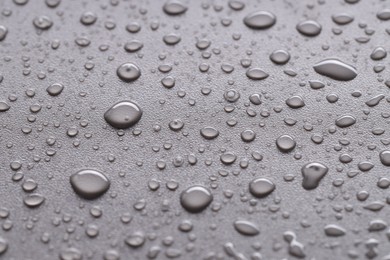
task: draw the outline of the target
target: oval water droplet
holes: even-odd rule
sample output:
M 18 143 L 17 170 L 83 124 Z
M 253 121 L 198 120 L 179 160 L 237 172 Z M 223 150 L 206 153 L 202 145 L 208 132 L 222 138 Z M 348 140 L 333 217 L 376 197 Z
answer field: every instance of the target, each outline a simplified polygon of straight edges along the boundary
M 322 29 L 322 26 L 317 22 L 312 20 L 309 20 L 301 22 L 296 26 L 297 31 L 306 36 L 308 36 L 313 37 L 319 35 Z
M 339 127 L 343 128 L 351 126 L 356 123 L 356 118 L 350 115 L 344 115 L 336 119 L 335 124 Z
M 214 139 L 219 136 L 219 131 L 216 129 L 212 127 L 205 127 L 200 130 L 200 132 L 201 134 L 204 138 L 209 140 Z
M 261 80 L 266 78 L 270 75 L 263 71 L 261 68 L 252 68 L 248 70 L 247 69 L 246 76 L 249 78 L 253 80 Z
M 266 29 L 272 27 L 276 22 L 276 16 L 273 14 L 267 11 L 257 11 L 249 14 L 244 18 L 244 24 L 249 27 L 253 29 Z
M 234 227 L 240 234 L 248 236 L 254 236 L 259 234 L 260 232 L 259 228 L 253 223 L 249 221 L 243 220 L 238 220 L 234 222 Z
M 188 8 L 181 2 L 177 0 L 171 0 L 164 4 L 163 9 L 166 14 L 171 15 L 178 15 L 182 14 L 186 12 Z
M 326 59 L 322 61 L 313 66 L 314 70 L 318 73 L 322 75 L 327 76 L 333 79 L 343 81 L 348 81 L 353 79 L 357 76 L 357 72 L 355 68 L 354 67 L 343 62 L 337 59 Z

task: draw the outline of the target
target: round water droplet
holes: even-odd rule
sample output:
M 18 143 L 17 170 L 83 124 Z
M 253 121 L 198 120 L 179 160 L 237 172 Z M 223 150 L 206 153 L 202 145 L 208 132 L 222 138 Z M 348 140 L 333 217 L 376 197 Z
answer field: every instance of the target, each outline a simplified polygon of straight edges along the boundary
M 164 36 L 163 37 L 163 41 L 168 45 L 175 45 L 181 41 L 181 36 L 177 34 L 171 33 L 172 34 L 168 34 Z
M 373 51 L 370 56 L 372 58 L 370 59 L 376 60 L 380 60 L 386 57 L 387 55 L 387 51 L 382 47 L 376 47 Z
M 49 95 L 53 96 L 57 96 L 57 95 L 61 94 L 62 90 L 63 92 L 64 86 L 62 84 L 58 83 L 55 83 L 53 84 L 48 87 L 47 87 L 46 91 L 47 91 Z
M 121 129 L 125 129 L 130 127 L 134 125 L 141 119 L 143 112 L 141 108 L 135 103 L 131 101 L 122 101 L 117 103 L 105 112 L 104 118 L 108 124 L 115 128 Z
M 322 26 L 317 22 L 312 20 L 309 20 L 301 22 L 296 26 L 297 31 L 306 36 L 308 36 L 313 37 L 319 35 L 322 29 Z
M 278 137 L 276 141 L 277 148 L 282 152 L 289 152 L 293 150 L 295 148 L 296 144 L 295 140 L 290 136 L 288 135 L 283 135 L 279 137 Z
M 200 130 L 200 133 L 203 138 L 204 136 L 204 138 L 209 140 L 214 139 L 219 136 L 219 131 L 216 129 L 212 127 L 205 127 Z
M 4 101 L 0 101 L 0 112 L 4 112 L 9 110 L 10 108 L 10 106 L 5 102 Z
M 141 71 L 138 66 L 132 63 L 125 63 L 121 65 L 120 65 L 117 70 L 117 74 L 120 79 L 126 82 L 131 82 L 137 80 L 141 75 Z
M 241 134 L 241 139 L 245 142 L 249 142 L 253 141 L 256 137 L 256 133 L 252 130 L 244 130 Z
M 258 11 L 248 14 L 243 20 L 245 25 L 253 29 L 266 29 L 272 26 L 276 23 L 276 16 L 273 14 L 267 11 Z
M 5 26 L 1 25 L 0 26 L 0 41 L 3 41 L 6 37 L 8 33 L 8 30 Z
M 40 206 L 44 201 L 45 199 L 42 195 L 38 194 L 32 194 L 25 197 L 24 202 L 26 206 L 33 208 Z
M 281 65 L 286 64 L 290 59 L 290 55 L 287 51 L 283 50 L 277 50 L 273 52 L 272 52 L 270 56 L 270 60 L 276 64 Z
M 184 13 L 187 11 L 187 7 L 181 2 L 177 0 L 171 0 L 164 4 L 163 9 L 166 14 L 171 15 L 179 15 Z
M 286 100 L 286 104 L 291 108 L 297 109 L 298 108 L 304 107 L 305 105 L 303 98 L 300 96 L 293 96 L 291 97 Z
M 197 213 L 202 211 L 207 208 L 208 205 L 212 202 L 213 198 L 213 197 L 209 190 L 202 186 L 198 185 L 189 188 L 185 190 L 181 193 L 180 202 L 183 208 L 192 213 Z
M 236 102 L 240 97 L 240 96 L 239 92 L 234 89 L 230 89 L 230 90 L 225 91 L 224 96 L 225 100 L 229 102 Z
M 261 198 L 265 197 L 272 193 L 275 189 L 275 184 L 271 181 L 269 179 L 263 178 L 259 178 L 252 180 L 249 184 L 249 191 L 254 197 Z
M 390 9 L 383 9 L 377 13 L 377 18 L 384 21 L 390 20 Z
M 91 25 L 95 23 L 97 19 L 97 15 L 94 13 L 89 11 L 84 13 L 83 13 L 81 17 L 80 18 L 80 22 L 85 25 Z
M 87 170 L 82 170 L 74 174 L 70 178 L 70 183 L 75 192 L 81 197 L 85 199 L 95 199 L 99 197 L 105 193 L 109 189 L 110 185 L 110 181 L 108 179 L 104 174 L 92 169 L 85 169 Z
M 343 62 L 337 59 L 326 59 L 322 61 L 313 66 L 314 70 L 318 73 L 322 75 L 327 76 L 333 79 L 343 81 L 348 81 L 353 79 L 357 76 L 357 72 L 355 68 L 354 67 Z
M 34 17 L 33 23 L 35 27 L 42 30 L 46 30 L 50 28 L 53 24 L 52 20 L 49 17 L 45 16 L 40 16 L 35 18 Z
M 386 166 L 390 166 L 390 150 L 383 150 L 385 151 L 381 151 L 379 155 L 381 163 Z
M 220 157 L 221 162 L 224 164 L 228 165 L 234 163 L 236 161 L 237 157 L 236 155 L 230 152 L 225 152 L 227 153 L 222 154 Z

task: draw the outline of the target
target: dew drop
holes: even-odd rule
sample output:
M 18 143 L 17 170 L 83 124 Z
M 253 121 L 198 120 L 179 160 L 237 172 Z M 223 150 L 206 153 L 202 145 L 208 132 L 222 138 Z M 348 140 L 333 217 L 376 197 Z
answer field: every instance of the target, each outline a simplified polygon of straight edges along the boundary
M 313 66 L 314 70 L 318 73 L 322 75 L 327 76 L 333 79 L 343 81 L 348 81 L 353 79 L 357 76 L 357 72 L 355 68 L 354 67 L 343 62 L 337 59 L 326 59 L 322 61 Z
M 182 192 L 180 198 L 180 202 L 183 208 L 192 213 L 197 213 L 202 211 L 207 208 L 210 203 L 211 203 L 213 199 L 212 195 L 208 189 L 202 186 L 198 185 L 197 185 L 189 188 L 188 188 Z
M 102 173 L 95 170 L 89 169 L 85 169 L 87 170 L 82 170 L 70 176 L 70 183 L 75 192 L 81 197 L 85 199 L 96 199 L 102 195 L 108 190 L 110 186 L 110 182 L 106 176 Z
M 263 178 L 259 178 L 252 180 L 249 184 L 249 191 L 254 197 L 261 198 L 267 197 L 270 194 L 275 190 L 275 184 L 271 181 L 269 179 Z
M 177 0 L 171 0 L 167 2 L 166 2 L 163 7 L 164 12 L 169 15 L 178 15 L 182 14 L 186 12 L 188 8 L 181 2 Z
M 245 220 L 238 220 L 234 222 L 234 227 L 236 230 L 238 232 L 243 235 L 250 236 L 254 236 L 259 234 L 260 232 L 259 228 L 253 223 L 249 221 Z
M 122 101 L 117 103 L 107 110 L 104 115 L 104 118 L 108 124 L 115 128 L 121 129 L 125 129 L 130 127 L 134 125 L 141 119 L 143 112 L 141 108 L 135 103 L 131 101 Z
M 282 135 L 276 139 L 276 145 L 278 149 L 282 152 L 286 153 L 291 151 L 295 148 L 296 144 L 295 140 L 290 136 L 288 135 Z
M 351 126 L 355 124 L 356 122 L 356 118 L 350 115 L 344 115 L 336 119 L 335 124 L 339 127 L 343 128 Z
M 138 66 L 132 63 L 125 63 L 121 65 L 120 65 L 117 70 L 117 74 L 120 79 L 126 82 L 131 82 L 137 80 L 141 75 L 141 71 Z
M 276 16 L 273 14 L 267 11 L 257 11 L 249 14 L 243 19 L 244 24 L 250 28 L 255 29 L 266 29 L 273 26 L 276 22 Z
M 303 180 L 302 185 L 304 189 L 309 190 L 317 188 L 318 185 L 322 178 L 326 175 L 328 171 L 328 167 L 320 163 L 314 162 L 307 164 L 303 166 L 301 170 L 303 178 Z
M 214 139 L 219 136 L 219 131 L 216 129 L 212 127 L 205 127 L 200 130 L 200 132 L 201 136 L 206 139 L 209 140 Z
M 249 79 L 256 80 L 262 80 L 268 77 L 269 75 L 263 70 L 259 68 L 252 68 L 248 70 L 247 69 L 246 75 Z
M 312 20 L 309 20 L 301 22 L 296 26 L 297 31 L 306 36 L 313 37 L 319 35 L 322 29 L 322 26 L 317 22 Z

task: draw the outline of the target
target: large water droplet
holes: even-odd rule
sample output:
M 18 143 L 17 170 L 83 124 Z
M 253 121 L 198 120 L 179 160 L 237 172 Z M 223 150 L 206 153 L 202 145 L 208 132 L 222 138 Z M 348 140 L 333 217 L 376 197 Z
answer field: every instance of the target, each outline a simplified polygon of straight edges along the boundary
M 130 127 L 134 125 L 141 119 L 143 111 L 137 104 L 131 101 L 122 101 L 117 103 L 105 112 L 104 118 L 108 124 L 115 128 L 121 129 L 125 129 Z
M 269 179 L 263 178 L 259 178 L 252 180 L 249 184 L 249 190 L 250 192 L 254 197 L 261 198 L 265 197 L 272 193 L 275 189 L 275 184 L 271 181 Z
M 110 182 L 106 176 L 102 173 L 95 170 L 89 169 L 85 169 L 87 170 L 82 170 L 74 174 L 70 178 L 70 183 L 75 192 L 81 197 L 85 199 L 94 199 L 99 197 L 105 193 L 110 187 Z
M 198 185 L 189 188 L 185 190 L 181 193 L 180 201 L 183 208 L 192 213 L 197 213 L 202 211 L 207 208 L 208 205 L 212 202 L 213 198 L 213 197 L 209 190 L 202 186 Z
M 309 20 L 301 22 L 296 26 L 297 31 L 306 36 L 308 36 L 313 37 L 319 35 L 322 29 L 322 26 L 317 22 L 312 20 Z
M 257 11 L 247 15 L 244 19 L 244 24 L 249 27 L 255 29 L 266 29 L 272 26 L 276 23 L 276 16 L 273 14 L 267 11 Z
M 234 222 L 234 227 L 240 234 L 248 236 L 254 236 L 259 234 L 260 232 L 259 228 L 253 223 L 249 221 L 243 220 L 238 220 Z
M 328 167 L 320 163 L 314 162 L 307 164 L 303 166 L 301 170 L 303 178 L 302 186 L 307 190 L 316 189 L 319 184 L 320 180 L 326 175 L 328 171 Z
M 138 66 L 132 63 L 125 63 L 121 65 L 120 65 L 117 70 L 117 74 L 120 79 L 126 82 L 131 82 L 137 80 L 141 75 L 141 71 Z
M 337 59 L 326 59 L 322 61 L 313 66 L 314 70 L 318 73 L 322 75 L 327 76 L 333 79 L 343 81 L 348 81 L 353 79 L 357 76 L 357 72 L 355 68 L 354 67 L 343 62 Z
M 166 14 L 171 15 L 179 15 L 184 13 L 187 11 L 187 7 L 181 2 L 177 0 L 171 0 L 164 4 L 163 9 Z

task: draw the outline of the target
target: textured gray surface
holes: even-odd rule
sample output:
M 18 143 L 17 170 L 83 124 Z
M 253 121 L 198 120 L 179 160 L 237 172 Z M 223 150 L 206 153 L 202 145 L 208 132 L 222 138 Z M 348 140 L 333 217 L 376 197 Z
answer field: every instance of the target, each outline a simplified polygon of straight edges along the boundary
M 3 77 L 0 87 L 0 100 L 11 106 L 8 111 L 0 112 L 0 171 L 1 225 L 0 236 L 9 246 L 0 257 L 5 259 L 80 259 L 64 256 L 70 247 L 85 259 L 100 259 L 112 249 L 123 259 L 146 259 L 149 251 L 160 251 L 156 259 L 172 258 L 177 252 L 179 259 L 260 259 L 294 259 L 287 249 L 292 230 L 308 259 L 364 259 L 376 255 L 376 259 L 385 259 L 389 252 L 388 227 L 380 231 L 369 231 L 369 223 L 374 220 L 389 221 L 388 190 L 377 187 L 378 178 L 389 176 L 389 168 L 380 162 L 379 151 L 389 149 L 389 89 L 385 84 L 389 74 L 388 67 L 376 74 L 372 68 L 379 64 L 389 66 L 388 58 L 378 61 L 371 60 L 370 54 L 379 45 L 388 50 L 390 22 L 378 19 L 376 13 L 390 7 L 390 2 L 374 0 L 349 4 L 342 0 L 312 1 L 246 1 L 243 9 L 235 12 L 226 1 L 181 1 L 189 9 L 183 14 L 174 17 L 163 12 L 163 1 L 88 1 L 64 0 L 55 8 L 49 8 L 43 0 L 30 0 L 24 5 L 17 5 L 11 0 L 0 0 L 0 24 L 9 29 L 5 39 L 0 42 L 0 73 Z M 96 169 L 110 178 L 110 189 L 96 200 L 84 200 L 73 191 L 69 180 L 71 175 L 83 169 Z M 135 101 L 143 110 L 142 118 L 134 127 L 118 131 L 105 123 L 104 114 L 113 104 L 125 100 Z M 355 67 L 358 74 L 352 81 L 338 81 L 316 73 L 312 66 L 328 58 L 336 58 Z M 188 213 L 180 204 L 180 193 L 193 185 L 202 185 L 211 191 L 214 200 L 200 213 Z M 320 162 L 330 169 L 315 190 L 305 190 L 302 186 L 301 167 L 310 162 Z M 276 24 L 264 30 L 249 29 L 243 22 L 245 15 L 258 10 L 268 11 L 276 15 Z M 248 184 L 259 177 L 270 179 L 275 185 L 275 191 L 263 198 L 255 198 L 249 193 Z M 142 74 L 137 80 L 128 83 L 119 79 L 115 70 L 124 62 L 132 62 L 140 68 Z M 36 208 L 27 207 L 23 201 L 30 194 L 22 189 L 22 184 L 32 178 L 39 186 L 31 193 L 43 196 L 45 201 Z M 321 34 L 308 38 L 296 31 L 296 24 L 306 20 L 316 20 L 322 27 Z M 252 80 L 246 76 L 247 69 L 241 65 L 241 59 L 251 59 L 251 68 L 260 68 L 269 75 L 265 80 Z M 291 152 L 283 153 L 276 148 L 275 139 L 284 134 L 292 136 L 297 145 Z M 261 231 L 256 236 L 247 236 L 236 231 L 233 223 L 237 220 L 249 221 Z M 272 52 L 280 49 L 288 51 L 292 57 L 286 65 L 276 65 L 268 58 Z M 147 238 L 142 246 L 133 248 L 125 243 L 126 238 L 141 231 Z M 324 226 L 334 223 L 346 230 L 345 235 L 337 237 L 326 236 Z M 49 17 L 54 24 L 47 30 L 38 30 L 32 20 L 42 15 Z M 356 117 L 356 123 L 346 128 L 335 127 L 335 120 L 344 114 Z M 332 15 L 346 12 L 355 17 L 348 25 L 338 25 L 332 21 Z M 212 140 L 203 139 L 199 130 L 208 126 L 219 130 L 219 136 Z M 303 98 L 305 106 L 298 109 L 289 108 L 285 101 L 296 94 Z M 133 53 L 126 52 L 123 45 L 130 40 L 142 41 L 143 49 Z M 63 83 L 64 89 L 59 96 L 49 96 L 45 89 L 53 83 Z M 98 17 L 94 24 L 86 26 L 80 22 L 81 15 L 89 10 Z M 241 96 L 235 103 L 224 100 L 224 92 L 234 88 Z M 226 152 L 233 152 L 238 159 L 231 165 L 222 164 L 220 156 Z M 182 40 L 175 45 L 167 45 L 162 38 L 171 33 L 179 34 Z M 243 142 L 241 132 L 252 129 L 257 135 L 253 142 Z M 380 93 L 386 97 L 377 105 L 370 108 L 364 103 Z M 169 75 L 175 79 L 175 86 L 169 89 L 164 87 L 160 80 Z M 172 131 L 168 125 L 178 118 L 185 124 L 180 131 Z M 321 80 L 326 86 L 316 91 L 309 86 L 308 80 Z M 194 225 L 191 232 L 179 231 L 178 225 L 188 220 Z M 196 41 L 207 38 L 212 44 L 205 50 L 198 50 Z M 249 95 L 261 93 L 262 104 L 257 106 L 249 102 Z M 138 33 L 130 33 L 124 28 L 134 21 L 142 27 Z M 358 164 L 367 161 L 375 166 L 368 172 L 359 171 Z M 89 47 L 81 47 L 74 42 L 81 36 L 90 39 Z M 98 227 L 99 235 L 93 238 L 86 234 L 92 224 Z M 366 191 L 370 194 L 366 201 L 358 201 L 356 193 Z M 158 66 L 169 63 L 173 69 L 167 73 L 159 72 Z M 159 189 L 153 192 L 147 185 L 153 179 L 160 183 Z M 354 159 L 347 164 L 339 160 L 341 154 L 347 154 Z M 93 217 L 90 210 L 98 206 L 102 211 L 101 217 Z M 376 202 L 384 208 L 374 211 L 364 208 Z M 338 101 L 330 104 L 326 96 L 337 93 Z M 251 154 L 257 150 L 264 158 L 260 161 L 254 160 Z M 313 135 L 324 137 L 321 145 L 311 141 Z M 228 242 L 234 245 L 236 256 L 229 255 Z M 210 70 L 201 73 L 199 66 L 203 63 L 208 64 Z M 227 63 L 235 68 L 230 74 L 223 71 Z M 198 158 L 193 166 L 188 161 L 189 154 Z M 295 119 L 297 124 L 290 126 L 285 123 L 286 119 Z M 158 161 L 167 163 L 162 171 L 156 166 Z M 227 120 L 238 120 L 234 127 L 228 126 Z M 16 162 L 22 164 L 19 170 L 10 169 Z M 293 70 L 297 76 L 288 76 L 284 70 Z M 37 103 L 41 106 L 40 112 L 31 112 Z M 21 173 L 24 179 L 17 181 L 11 179 Z M 247 110 L 254 110 L 257 116 L 249 116 Z M 225 112 L 227 106 L 234 107 L 234 112 Z M 56 50 L 51 47 L 57 42 L 61 44 Z M 110 47 L 102 52 L 102 44 Z M 158 30 L 150 29 L 158 23 Z M 178 168 L 173 164 L 182 161 Z M 110 24 L 117 25 L 109 31 Z

